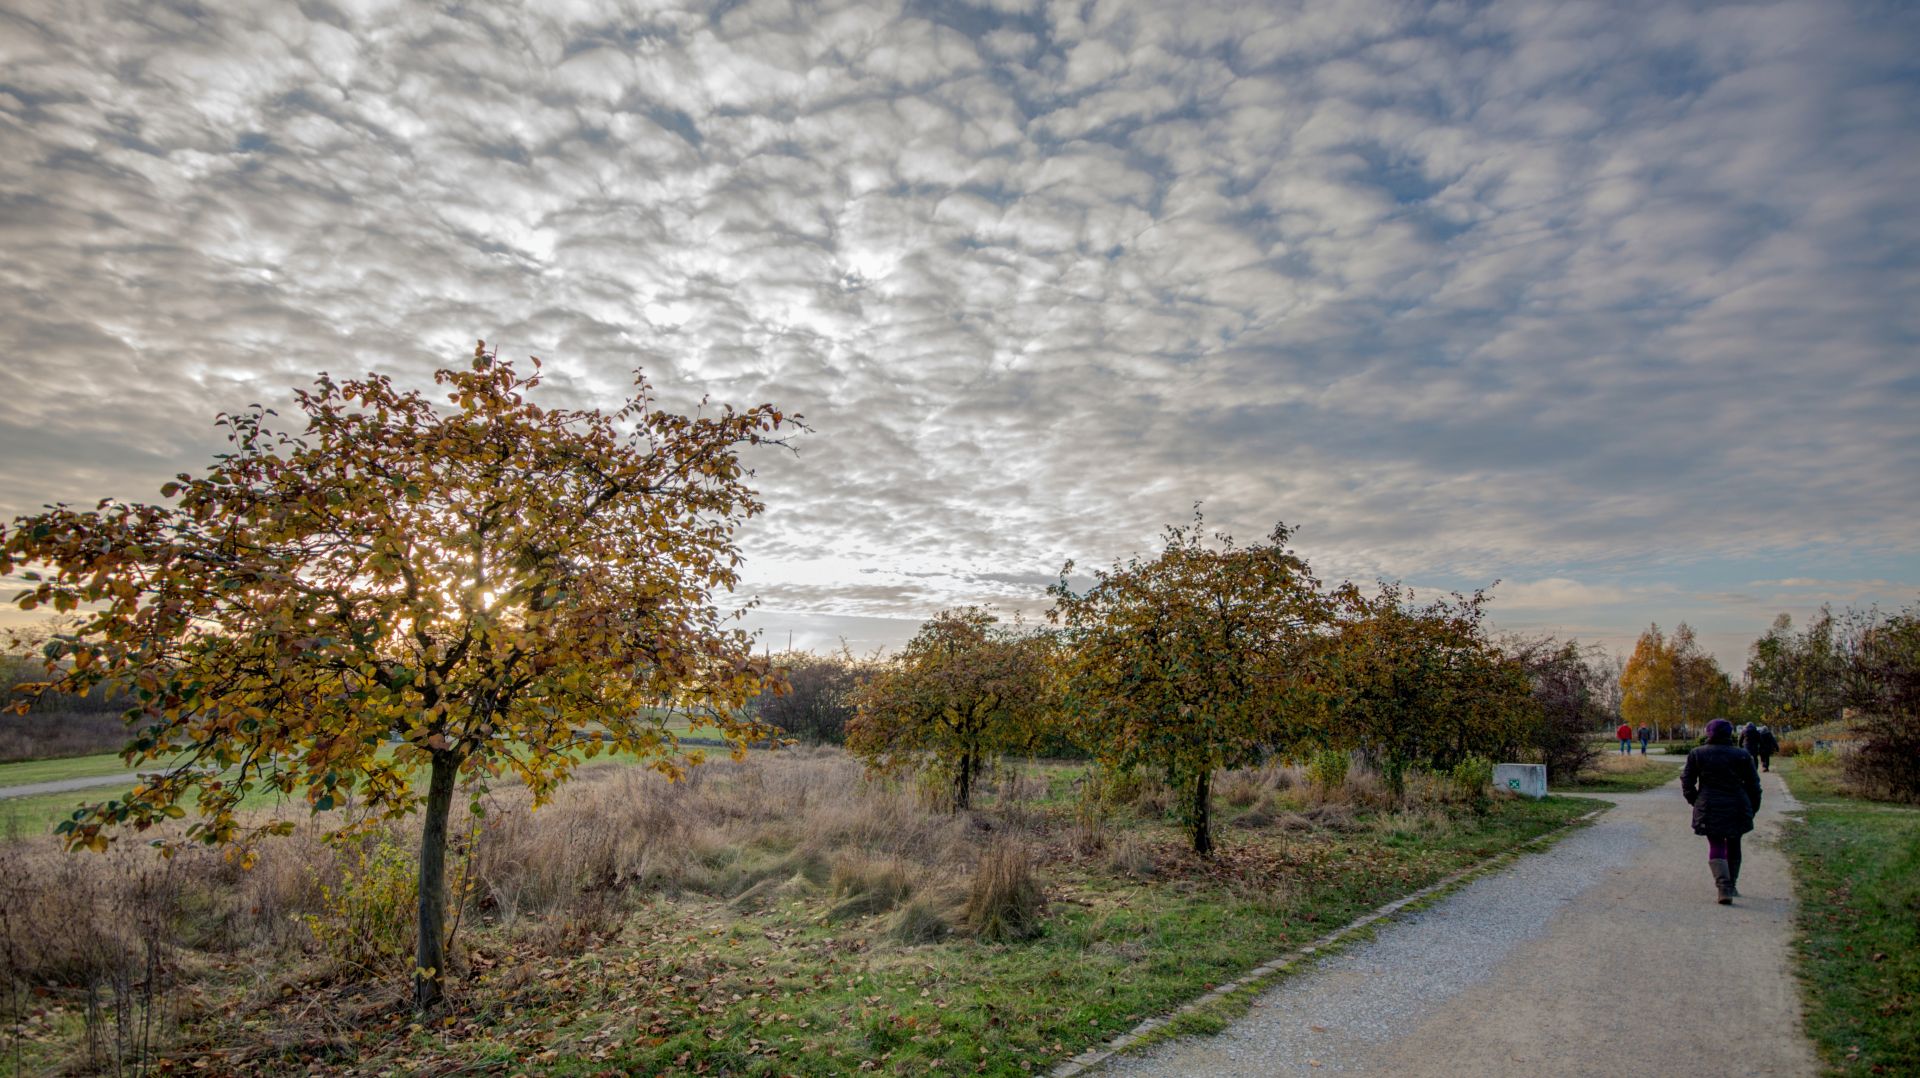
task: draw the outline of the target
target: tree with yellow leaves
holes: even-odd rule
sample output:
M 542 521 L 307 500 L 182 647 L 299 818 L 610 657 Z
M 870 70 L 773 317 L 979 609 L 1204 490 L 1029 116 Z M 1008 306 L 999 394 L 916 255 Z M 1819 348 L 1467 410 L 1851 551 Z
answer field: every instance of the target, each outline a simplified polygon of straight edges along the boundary
M 739 740 L 755 735 L 738 710 L 771 676 L 713 597 L 737 583 L 736 526 L 762 509 L 737 458 L 739 446 L 773 442 L 792 420 L 770 405 L 685 416 L 657 409 L 644 377 L 618 412 L 545 409 L 528 400 L 540 373 L 520 374 L 481 343 L 466 370 L 440 370 L 450 410 L 376 375 L 339 383 L 325 375 L 297 397 L 305 427 L 279 432 L 266 408 L 220 417 L 233 446 L 200 476 L 184 474 L 161 490 L 175 505 L 103 503 L 86 512 L 61 506 L 0 528 L 0 573 L 30 570 L 18 606 L 81 612 L 82 624 L 47 645 L 48 690 L 79 692 L 108 680 L 135 688 L 127 761 L 175 763 L 122 797 L 91 805 L 60 826 L 69 847 L 104 849 L 116 825 L 142 830 L 196 808 L 186 839 L 222 844 L 252 835 L 235 809 L 254 790 L 303 795 L 317 813 L 355 799 L 371 820 L 422 812 L 415 1001 L 423 1010 L 439 1002 L 445 961 L 446 851 L 450 806 L 460 780 L 514 775 L 541 801 L 585 759 L 609 750 L 636 754 L 677 776 L 668 713 L 684 713 Z M 424 796 L 411 780 L 426 772 Z
M 1647 725 L 1663 738 L 1676 729 L 1690 732 L 1727 708 L 1733 686 L 1714 658 L 1699 647 L 1693 630 L 1682 622 L 1669 637 L 1655 623 L 1642 633 L 1621 675 L 1621 713 L 1625 722 L 1634 726 Z

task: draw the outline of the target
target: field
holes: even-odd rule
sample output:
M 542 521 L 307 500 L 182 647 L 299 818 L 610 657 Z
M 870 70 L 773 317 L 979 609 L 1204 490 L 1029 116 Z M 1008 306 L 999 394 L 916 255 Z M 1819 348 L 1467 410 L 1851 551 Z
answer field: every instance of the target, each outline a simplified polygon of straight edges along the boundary
M 1837 786 L 1830 758 L 1816 754 L 1783 761 L 1776 767 L 1806 806 L 1805 820 L 1789 830 L 1784 844 L 1794 866 L 1799 907 L 1796 942 L 1806 1005 L 1806 1027 L 1830 1072 L 1841 1075 L 1920 1074 L 1920 901 L 1920 808 L 1891 806 L 1844 797 Z
M 251 872 L 209 851 L 162 865 L 135 844 L 101 857 L 57 854 L 44 839 L 5 846 L 0 901 L 6 960 L 45 994 L 14 1002 L 18 1067 L 141 1057 L 212 1071 L 449 1072 L 511 1065 L 539 1073 L 1018 1074 L 1038 1069 L 1121 1031 L 1389 899 L 1558 826 L 1593 803 L 1558 797 L 1539 803 L 1497 799 L 1481 811 L 1438 781 L 1416 777 L 1398 799 L 1363 772 L 1330 791 L 1283 767 L 1227 774 L 1218 783 L 1221 852 L 1212 862 L 1194 858 L 1165 817 L 1168 792 L 1148 782 L 1093 786 L 1083 765 L 1003 765 L 980 811 L 950 815 L 913 783 L 869 782 L 844 754 L 823 750 L 758 754 L 744 763 L 711 764 L 680 785 L 621 764 L 596 766 L 537 813 L 515 789 L 488 794 L 485 818 L 461 821 L 461 856 L 452 873 L 467 893 L 447 1014 L 430 1027 L 417 1024 L 403 1000 L 411 918 L 394 885 L 412 857 L 406 832 L 342 850 L 322 845 L 310 829 L 266 846 Z M 24 926 L 66 924 L 52 937 Z

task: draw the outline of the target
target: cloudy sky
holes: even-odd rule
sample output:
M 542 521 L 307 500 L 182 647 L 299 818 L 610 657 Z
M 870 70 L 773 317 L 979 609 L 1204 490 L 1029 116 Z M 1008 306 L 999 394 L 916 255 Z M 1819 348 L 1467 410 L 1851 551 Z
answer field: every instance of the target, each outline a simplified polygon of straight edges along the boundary
M 941 606 L 974 600 L 1034 609 L 1064 559 L 1110 564 L 1204 503 L 1209 523 L 1253 539 L 1283 519 L 1323 577 L 1496 589 L 1499 623 L 1626 645 L 1646 622 L 1689 620 L 1733 662 L 1776 611 L 1920 597 L 1920 8 L 1905 3 L 1209 2 L 760 3 L 7 0 L 0 31 L 0 516 L 106 495 L 141 498 L 215 449 L 215 411 L 285 399 L 316 372 L 382 370 L 416 385 L 484 339 L 549 361 L 553 404 L 615 404 L 639 365 L 670 400 L 774 401 L 809 418 L 797 455 L 756 459 L 770 512 L 743 538 L 770 641 L 868 646 L 896 640 Z

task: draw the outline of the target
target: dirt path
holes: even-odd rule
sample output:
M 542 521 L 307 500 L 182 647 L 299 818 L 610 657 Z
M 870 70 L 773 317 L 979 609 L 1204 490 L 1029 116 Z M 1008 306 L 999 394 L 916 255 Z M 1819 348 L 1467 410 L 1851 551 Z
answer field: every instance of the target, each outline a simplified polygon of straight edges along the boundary
M 1775 842 L 1781 814 L 1792 803 L 1777 775 L 1762 775 L 1766 793 L 1756 833 L 1747 839 L 1740 898 L 1732 908 L 1715 905 L 1703 841 L 1692 834 L 1676 781 L 1644 793 L 1607 796 L 1618 806 L 1550 850 L 1476 882 L 1430 909 L 1398 919 L 1378 935 L 1267 991 L 1249 1014 L 1218 1036 L 1177 1041 L 1111 1063 L 1101 1075 L 1206 1076 L 1351 1073 L 1440 1076 L 1493 1075 L 1534 1076 L 1812 1076 L 1818 1067 L 1801 1030 L 1797 989 L 1790 969 L 1791 881 Z

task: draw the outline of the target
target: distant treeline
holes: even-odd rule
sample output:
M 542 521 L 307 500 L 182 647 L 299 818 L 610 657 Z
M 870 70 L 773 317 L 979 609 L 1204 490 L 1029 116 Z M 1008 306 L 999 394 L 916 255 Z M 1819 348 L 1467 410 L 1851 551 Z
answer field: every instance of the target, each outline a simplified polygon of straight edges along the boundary
M 49 678 L 42 661 L 20 655 L 0 655 L 0 762 L 82 755 L 118 750 L 128 739 L 122 715 L 137 703 L 133 696 L 117 686 L 100 685 L 83 695 L 47 691 L 31 698 L 26 714 L 15 714 L 12 707 L 30 698 L 19 687 Z

